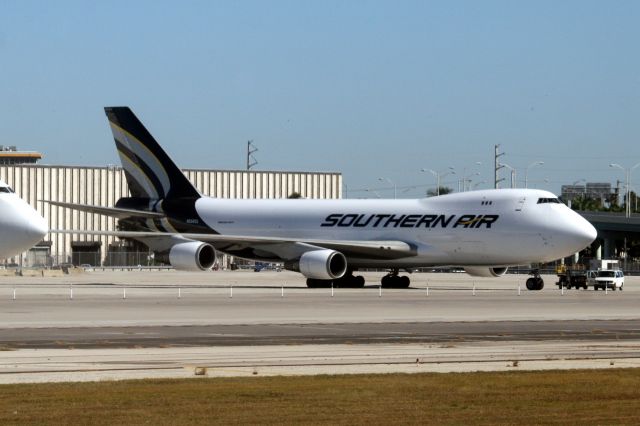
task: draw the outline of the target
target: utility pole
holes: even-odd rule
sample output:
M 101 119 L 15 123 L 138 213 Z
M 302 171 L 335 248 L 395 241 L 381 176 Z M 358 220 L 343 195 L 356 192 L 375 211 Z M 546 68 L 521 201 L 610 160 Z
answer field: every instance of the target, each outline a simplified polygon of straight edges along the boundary
M 247 145 L 246 168 L 248 170 L 249 170 L 254 166 L 258 164 L 258 163 L 253 154 L 259 150 L 253 145 L 253 140 L 248 140 Z
M 499 150 L 500 144 L 496 144 L 498 145 L 494 145 L 494 172 L 495 170 L 494 179 L 494 189 L 498 189 L 501 181 L 506 180 L 503 178 L 499 178 L 499 170 L 504 167 L 504 166 L 500 164 L 499 159 L 499 157 L 503 156 L 505 152 L 499 153 Z

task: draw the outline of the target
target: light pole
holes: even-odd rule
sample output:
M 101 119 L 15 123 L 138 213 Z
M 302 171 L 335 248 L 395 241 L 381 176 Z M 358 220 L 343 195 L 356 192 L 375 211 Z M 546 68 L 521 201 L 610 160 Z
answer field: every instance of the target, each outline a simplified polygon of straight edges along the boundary
M 468 177 L 466 176 L 466 172 L 467 168 L 472 167 L 475 165 L 479 165 L 483 164 L 479 161 L 476 162 L 471 165 L 463 167 L 462 182 L 462 192 L 466 192 L 466 181 Z M 480 175 L 479 171 L 476 173 L 469 176 L 470 177 L 471 176 Z M 460 187 L 459 190 L 460 192 Z
M 476 172 L 476 173 L 471 174 L 463 178 L 463 192 L 465 192 L 471 188 L 471 184 L 472 180 L 471 177 L 476 176 L 480 176 L 480 172 Z
M 441 179 L 446 176 L 450 174 L 455 174 L 454 168 L 450 166 L 447 168 L 450 170 L 443 172 L 437 172 L 431 169 L 425 168 L 421 169 L 421 172 L 429 172 L 433 174 L 436 178 L 437 183 L 436 192 L 438 197 L 440 194 Z
M 640 162 L 631 167 L 626 169 L 620 165 L 615 163 L 610 164 L 609 166 L 614 168 L 618 168 L 624 171 L 626 175 L 626 196 L 625 205 L 626 217 L 629 218 L 631 213 L 630 204 L 630 177 L 631 173 L 636 167 L 640 166 Z
M 383 182 L 385 181 L 392 185 L 393 185 L 394 193 L 394 199 L 398 198 L 397 197 L 397 186 L 394 182 L 387 178 L 380 177 L 378 180 Z
M 526 167 L 525 174 L 525 188 L 528 188 L 528 171 L 531 167 L 544 165 L 544 162 L 542 161 L 538 161 L 530 164 Z
M 516 169 L 509 165 L 505 163 L 501 163 L 501 165 L 511 170 L 511 187 L 512 189 L 516 187 Z

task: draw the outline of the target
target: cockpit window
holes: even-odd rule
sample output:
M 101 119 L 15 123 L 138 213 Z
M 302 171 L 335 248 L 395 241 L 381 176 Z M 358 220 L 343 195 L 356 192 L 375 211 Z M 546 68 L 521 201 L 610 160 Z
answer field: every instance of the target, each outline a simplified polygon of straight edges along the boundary
M 537 202 L 537 204 L 541 204 L 552 203 L 560 204 L 561 203 L 559 199 L 557 198 L 539 198 Z
M 3 187 L 0 186 L 0 193 L 12 193 L 14 192 L 11 188 L 7 186 Z

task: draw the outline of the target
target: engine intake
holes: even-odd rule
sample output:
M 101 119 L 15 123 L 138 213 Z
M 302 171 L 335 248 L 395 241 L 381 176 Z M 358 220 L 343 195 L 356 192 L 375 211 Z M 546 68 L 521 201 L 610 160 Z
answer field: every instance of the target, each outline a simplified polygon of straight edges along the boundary
M 216 260 L 216 250 L 209 244 L 195 241 L 176 244 L 171 247 L 169 251 L 169 262 L 176 270 L 195 271 L 202 271 L 210 269 L 214 264 Z
M 504 275 L 507 271 L 509 267 L 484 267 L 468 266 L 464 266 L 465 272 L 471 276 L 478 277 L 500 277 Z
M 347 261 L 345 256 L 339 252 L 327 249 L 309 251 L 303 253 L 299 260 L 285 263 L 285 268 L 291 270 L 302 273 L 307 278 L 328 280 L 341 278 L 346 273 L 347 267 Z

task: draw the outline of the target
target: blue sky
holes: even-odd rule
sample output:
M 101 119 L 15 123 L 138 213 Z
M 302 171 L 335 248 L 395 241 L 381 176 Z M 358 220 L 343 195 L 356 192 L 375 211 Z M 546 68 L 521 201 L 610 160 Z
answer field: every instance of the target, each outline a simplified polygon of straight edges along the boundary
M 44 152 L 46 164 L 102 165 L 119 163 L 102 108 L 106 105 L 129 105 L 181 167 L 243 169 L 247 139 L 252 139 L 258 148 L 256 169 L 342 171 L 351 196 L 371 196 L 372 192 L 357 191 L 368 187 L 383 196 L 392 196 L 389 184 L 377 180 L 381 176 L 398 184 L 400 197 L 421 196 L 434 182 L 433 175 L 419 172 L 421 168 L 467 170 L 482 189 L 493 183 L 493 144 L 501 144 L 505 162 L 518 169 L 518 185 L 523 185 L 524 167 L 537 160 L 546 164 L 529 169 L 529 185 L 558 192 L 561 184 L 580 180 L 612 182 L 624 178 L 622 171 L 608 167 L 613 161 L 627 167 L 640 162 L 640 2 L 636 1 L 397 1 L 200 1 L 109 1 L 0 1 L 0 144 Z M 632 176 L 632 185 L 640 186 L 640 166 Z M 444 183 L 457 189 L 456 176 L 447 176 Z

